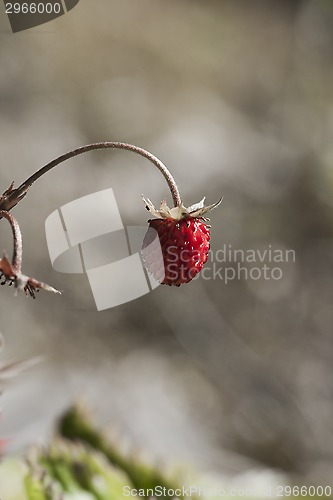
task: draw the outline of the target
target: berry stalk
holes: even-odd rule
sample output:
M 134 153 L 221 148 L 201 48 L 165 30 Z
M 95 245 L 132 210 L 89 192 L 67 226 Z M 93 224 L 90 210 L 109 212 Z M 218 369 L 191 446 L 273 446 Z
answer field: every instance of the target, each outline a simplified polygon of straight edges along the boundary
M 56 166 L 71 158 L 88 152 L 93 150 L 106 149 L 118 149 L 131 151 L 140 155 L 147 159 L 157 167 L 164 177 L 169 187 L 173 200 L 175 208 L 176 207 L 181 205 L 181 197 L 176 183 L 171 173 L 161 160 L 146 150 L 137 146 L 121 142 L 97 142 L 75 149 L 64 154 L 53 160 L 38 170 L 26 180 L 17 188 L 11 191 L 8 196 L 8 201 L 9 205 L 22 198 L 26 193 L 29 188 L 34 182 Z

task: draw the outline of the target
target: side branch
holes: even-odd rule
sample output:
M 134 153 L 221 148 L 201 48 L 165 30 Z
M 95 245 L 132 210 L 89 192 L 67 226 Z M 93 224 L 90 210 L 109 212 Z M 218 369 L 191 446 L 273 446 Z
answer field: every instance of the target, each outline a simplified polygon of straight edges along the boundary
M 14 217 L 7 211 L 0 210 L 0 217 L 6 218 L 10 224 L 12 230 L 13 238 L 13 249 L 12 266 L 17 272 L 21 272 L 22 262 L 22 236 L 20 228 L 18 223 Z
M 6 210 L 0 210 L 0 216 L 7 219 L 11 226 L 13 237 L 13 245 L 14 247 L 12 261 L 11 263 L 5 254 L 0 260 L 0 274 L 4 279 L 1 283 L 1 285 L 9 284 L 10 286 L 14 284 L 17 292 L 23 290 L 25 294 L 35 298 L 35 293 L 42 289 L 56 293 L 61 293 L 49 285 L 48 285 L 34 278 L 24 275 L 21 270 L 22 264 L 22 235 L 18 224 L 15 218 Z

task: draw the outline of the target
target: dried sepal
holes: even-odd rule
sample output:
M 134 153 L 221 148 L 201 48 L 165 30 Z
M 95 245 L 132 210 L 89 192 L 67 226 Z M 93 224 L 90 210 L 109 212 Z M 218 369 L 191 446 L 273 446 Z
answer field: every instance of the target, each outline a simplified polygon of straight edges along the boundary
M 182 203 L 176 207 L 170 208 L 168 206 L 165 199 L 161 202 L 159 209 L 156 209 L 150 199 L 142 197 L 148 211 L 155 217 L 161 219 L 166 219 L 170 218 L 176 220 L 180 220 L 187 217 L 196 218 L 202 218 L 208 212 L 220 205 L 223 199 L 224 198 L 220 198 L 216 203 L 206 206 L 204 205 L 205 197 L 199 202 L 189 207 L 185 207 Z
M 15 267 L 11 264 L 6 255 L 5 254 L 1 260 L 0 258 L 0 273 L 1 271 L 0 279 L 4 279 L 0 284 L 3 285 L 8 284 L 9 286 L 14 285 L 16 292 L 24 291 L 27 296 L 29 295 L 34 298 L 36 293 L 41 289 L 55 293 L 61 293 L 61 292 L 50 286 L 34 278 L 29 277 L 25 275 L 20 271 L 15 269 Z
M 60 293 L 62 292 L 49 285 L 43 282 L 39 281 L 34 278 L 32 278 L 21 275 L 21 279 L 23 277 L 27 279 L 26 284 L 23 289 L 26 294 L 26 295 L 30 295 L 31 297 L 35 298 L 35 293 L 39 291 L 40 289 L 58 294 L 62 294 Z
M 8 189 L 4 191 L 4 192 L 0 197 L 0 210 L 9 211 L 14 207 L 26 196 L 28 189 L 28 188 L 23 191 L 19 191 L 16 189 L 14 189 L 14 182 L 12 182 Z

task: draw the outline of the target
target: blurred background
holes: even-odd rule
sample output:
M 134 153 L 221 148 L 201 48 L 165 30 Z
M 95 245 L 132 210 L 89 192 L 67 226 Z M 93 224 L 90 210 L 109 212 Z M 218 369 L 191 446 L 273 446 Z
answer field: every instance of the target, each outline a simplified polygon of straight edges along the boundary
M 211 214 L 213 253 L 230 245 L 234 249 L 294 249 L 295 261 L 280 263 L 282 279 L 237 279 L 227 282 L 208 270 L 205 276 L 179 288 L 161 286 L 146 296 L 113 309 L 97 312 L 86 276 L 57 274 L 50 264 L 44 230 L 45 219 L 54 210 L 78 197 L 113 187 L 124 225 L 142 225 L 148 219 L 140 197 L 142 192 L 157 205 L 165 195 L 170 199 L 164 179 L 149 162 L 127 151 L 97 151 L 71 160 L 40 179 L 13 213 L 20 222 L 24 244 L 24 271 L 64 291 L 60 297 L 41 292 L 35 301 L 14 295 L 9 287 L 1 289 L 1 330 L 5 340 L 2 362 L 43 355 L 45 360 L 18 380 L 2 396 L 1 436 L 9 438 L 9 451 L 17 452 L 33 441 L 47 440 L 56 418 L 75 397 L 83 397 L 93 409 L 100 424 L 108 424 L 122 448 L 142 454 L 153 463 L 186 464 L 220 481 L 243 478 L 244 483 L 284 481 L 288 484 L 331 484 L 333 461 L 333 342 L 332 333 L 333 205 L 333 3 L 329 0 L 205 0 L 143 0 L 139 1 L 82 0 L 70 13 L 38 28 L 12 35 L 3 7 L 0 22 L 0 120 L 2 192 L 14 179 L 17 185 L 46 162 L 72 148 L 95 141 L 118 140 L 144 147 L 162 159 L 174 174 L 187 206 L 206 196 L 209 204 L 224 196 L 223 204 Z M 0 229 L 1 249 L 12 250 L 10 229 L 3 220 Z M 236 267 L 235 262 L 216 265 Z

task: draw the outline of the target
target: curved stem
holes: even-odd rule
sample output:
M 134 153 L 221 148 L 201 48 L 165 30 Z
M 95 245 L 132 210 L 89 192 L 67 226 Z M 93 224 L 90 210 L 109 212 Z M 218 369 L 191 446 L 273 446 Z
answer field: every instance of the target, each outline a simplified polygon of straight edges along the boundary
M 16 220 L 8 211 L 0 210 L 0 217 L 6 218 L 10 224 L 12 229 L 13 239 L 13 246 L 14 246 L 13 250 L 12 265 L 17 272 L 21 272 L 22 262 L 22 236 L 20 228 Z
M 173 177 L 165 165 L 155 156 L 149 152 L 137 146 L 121 142 L 100 142 L 83 146 L 66 153 L 53 160 L 37 171 L 19 186 L 15 191 L 16 196 L 20 196 L 39 178 L 59 164 L 71 158 L 93 150 L 104 149 L 119 149 L 131 151 L 140 155 L 152 162 L 160 171 L 166 180 L 172 195 L 173 201 L 175 206 L 181 205 L 181 199 L 179 191 L 175 181 Z

